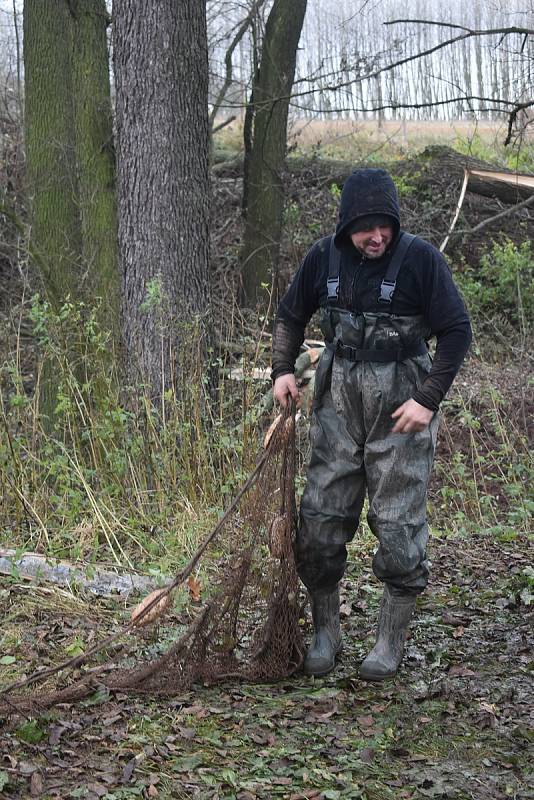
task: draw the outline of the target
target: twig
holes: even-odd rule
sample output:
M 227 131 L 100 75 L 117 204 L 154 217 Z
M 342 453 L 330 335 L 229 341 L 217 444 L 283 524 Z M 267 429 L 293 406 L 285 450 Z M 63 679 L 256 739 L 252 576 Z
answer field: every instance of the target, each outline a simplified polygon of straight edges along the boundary
M 531 206 L 534 202 L 534 193 L 528 199 L 501 212 L 491 217 L 484 220 L 473 228 L 469 229 L 463 229 L 456 232 L 457 235 L 464 234 L 471 234 L 479 231 L 489 225 L 509 215 L 510 215 L 523 208 Z

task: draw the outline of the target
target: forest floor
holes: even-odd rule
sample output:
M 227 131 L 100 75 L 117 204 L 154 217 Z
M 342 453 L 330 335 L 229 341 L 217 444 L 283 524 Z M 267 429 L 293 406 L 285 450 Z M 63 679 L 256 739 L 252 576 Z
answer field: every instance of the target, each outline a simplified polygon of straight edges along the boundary
M 95 695 L 84 702 L 59 706 L 34 719 L 12 718 L 1 735 L 0 796 L 6 798 L 103 798 L 107 800 L 140 797 L 183 798 L 304 798 L 385 800 L 433 797 L 451 800 L 532 799 L 532 673 L 533 616 L 529 588 L 533 552 L 526 536 L 502 543 L 489 536 L 434 538 L 429 552 L 434 572 L 430 590 L 421 597 L 402 669 L 394 681 L 374 685 L 358 680 L 357 667 L 370 644 L 381 589 L 368 571 L 373 542 L 365 536 L 351 544 L 350 566 L 341 590 L 345 652 L 335 672 L 320 681 L 299 675 L 273 685 L 229 684 L 215 687 L 195 686 L 191 692 L 162 699 L 116 693 Z M 38 660 L 41 665 L 57 662 L 119 625 L 125 613 L 112 601 L 87 602 L 55 589 L 26 586 L 14 578 L 1 580 L 0 599 L 11 646 L 0 659 L 3 676 L 18 663 Z
M 190 692 L 166 698 L 102 692 L 76 704 L 56 706 L 39 717 L 0 719 L 0 798 L 170 798 L 309 799 L 416 800 L 427 797 L 455 800 L 534 799 L 532 787 L 533 547 L 527 533 L 532 467 L 527 435 L 532 422 L 531 348 L 523 342 L 519 359 L 503 314 L 479 325 L 494 340 L 505 340 L 507 358 L 485 362 L 474 355 L 460 374 L 447 401 L 430 498 L 432 582 L 420 600 L 403 664 L 396 680 L 374 686 L 358 679 L 358 666 L 371 645 L 381 591 L 370 571 L 373 539 L 365 532 L 350 546 L 350 565 L 342 586 L 344 650 L 336 671 L 320 681 L 298 674 L 278 684 L 195 685 Z M 59 664 L 125 624 L 129 614 L 118 600 L 99 600 L 6 576 L 0 578 L 0 686 L 42 666 Z M 283 253 L 285 281 L 313 239 L 332 230 L 339 197 L 327 166 L 315 161 L 298 167 L 290 186 Z M 462 178 L 453 180 L 424 161 L 407 164 L 399 179 L 406 225 L 438 244 L 445 235 L 456 206 Z M 220 287 L 214 294 L 226 314 L 225 286 L 236 267 L 240 228 L 241 175 L 224 169 L 215 181 L 214 250 Z M 450 251 L 456 270 L 477 266 L 479 254 L 492 238 L 486 230 Z M 467 192 L 463 209 L 468 227 L 498 212 L 498 202 Z M 531 240 L 532 219 L 509 217 L 502 228 L 515 241 Z M 7 546 L 26 548 L 24 538 L 13 540 L 17 527 L 6 524 Z M 206 531 L 219 509 L 210 509 L 209 523 L 193 518 L 195 529 Z M 168 636 L 180 619 L 173 614 L 159 636 Z M 64 513 L 77 516 L 70 499 Z M 165 508 L 176 505 L 176 497 L 166 497 Z

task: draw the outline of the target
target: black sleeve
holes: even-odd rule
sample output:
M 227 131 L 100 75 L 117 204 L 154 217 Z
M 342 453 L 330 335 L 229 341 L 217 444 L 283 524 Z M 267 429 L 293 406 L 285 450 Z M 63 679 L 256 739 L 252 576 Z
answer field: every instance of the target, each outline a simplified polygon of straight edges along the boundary
M 298 325 L 291 323 L 286 320 L 277 318 L 275 321 L 273 332 L 272 353 L 272 365 L 271 378 L 273 382 L 281 375 L 293 373 L 296 359 L 299 353 L 300 347 L 304 339 L 304 328 Z
M 294 365 L 304 338 L 305 327 L 313 314 L 317 310 L 319 303 L 319 288 L 324 265 L 324 248 L 321 242 L 315 244 L 307 254 L 288 289 L 280 302 L 273 328 L 272 381 L 281 375 L 294 372 Z
M 424 316 L 437 340 L 436 352 L 431 370 L 420 389 L 414 395 L 412 399 L 431 410 L 437 411 L 441 402 L 453 381 L 464 359 L 472 339 L 470 320 L 462 298 L 454 282 L 447 263 L 439 251 L 431 247 L 430 260 L 420 274 L 422 282 L 421 291 L 424 298 Z

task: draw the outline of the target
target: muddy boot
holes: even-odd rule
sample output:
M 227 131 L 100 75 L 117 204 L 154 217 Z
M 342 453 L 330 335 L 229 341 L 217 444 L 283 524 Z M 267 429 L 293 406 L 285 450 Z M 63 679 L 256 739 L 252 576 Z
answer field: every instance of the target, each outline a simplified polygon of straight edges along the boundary
M 395 676 L 403 656 L 406 632 L 415 607 L 416 597 L 412 595 L 394 594 L 389 586 L 385 586 L 380 608 L 376 644 L 370 653 L 363 662 L 360 668 L 359 674 L 362 679 L 369 681 L 380 681 Z
M 342 647 L 339 614 L 339 589 L 337 585 L 332 591 L 318 591 L 310 594 L 314 629 L 314 636 L 304 662 L 304 673 L 308 675 L 324 676 L 334 669 L 336 655 L 341 652 Z

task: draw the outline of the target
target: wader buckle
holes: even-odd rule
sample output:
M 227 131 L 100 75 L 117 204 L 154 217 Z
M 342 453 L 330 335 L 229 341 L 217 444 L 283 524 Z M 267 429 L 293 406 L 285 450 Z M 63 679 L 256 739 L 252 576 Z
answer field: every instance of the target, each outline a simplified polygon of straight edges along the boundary
M 392 299 L 395 289 L 396 285 L 396 281 L 388 281 L 384 279 L 381 284 L 380 291 L 379 302 L 391 303 Z
M 329 300 L 337 300 L 339 293 L 339 276 L 327 279 L 327 294 Z

